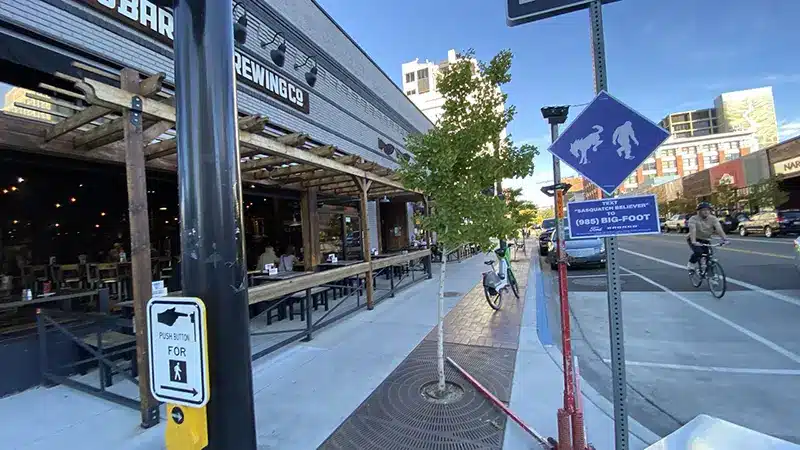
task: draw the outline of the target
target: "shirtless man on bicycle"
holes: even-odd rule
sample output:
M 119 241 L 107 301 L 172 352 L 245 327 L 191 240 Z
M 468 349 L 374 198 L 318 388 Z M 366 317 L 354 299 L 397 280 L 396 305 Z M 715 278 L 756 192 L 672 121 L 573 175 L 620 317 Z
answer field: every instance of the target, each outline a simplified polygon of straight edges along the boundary
M 698 269 L 697 265 L 702 255 L 708 254 L 708 245 L 712 236 L 716 234 L 722 238 L 724 245 L 729 242 L 718 218 L 711 214 L 711 204 L 707 202 L 702 202 L 697 205 L 697 214 L 691 217 L 688 221 L 689 234 L 688 239 L 688 243 L 692 250 L 692 254 L 687 265 L 688 271 L 695 271 Z

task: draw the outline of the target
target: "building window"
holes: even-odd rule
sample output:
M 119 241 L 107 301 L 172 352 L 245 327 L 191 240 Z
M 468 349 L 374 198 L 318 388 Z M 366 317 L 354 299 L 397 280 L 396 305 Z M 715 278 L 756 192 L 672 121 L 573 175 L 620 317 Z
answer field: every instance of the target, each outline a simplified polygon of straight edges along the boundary
M 690 125 L 687 123 L 683 123 L 685 124 L 678 124 L 673 127 L 673 130 L 676 131 L 685 131 L 690 130 Z
M 712 132 L 708 129 L 700 129 L 694 131 L 694 136 L 704 136 L 712 134 L 710 133 Z
M 421 94 L 426 93 L 430 91 L 429 71 L 426 67 L 426 69 L 422 69 L 417 71 L 418 85 L 418 92 Z
M 416 94 L 416 90 L 410 90 L 405 93 L 408 95 L 414 95 Z
M 654 162 L 650 162 L 648 163 L 644 163 L 642 166 L 642 170 L 645 171 L 652 170 L 656 170 L 656 163 Z
M 703 157 L 705 167 L 706 166 L 715 165 L 719 163 L 719 156 L 716 154 L 712 155 L 707 155 Z
M 635 174 L 633 174 L 626 179 L 625 184 L 628 185 L 636 185 L 637 183 L 637 179 Z
M 687 158 L 683 160 L 683 164 L 684 168 L 698 167 L 697 166 L 697 160 L 694 158 Z
M 730 148 L 733 149 L 740 149 L 740 142 L 738 141 L 732 141 L 734 142 L 730 142 Z
M 730 161 L 738 158 L 740 156 L 737 154 L 733 153 L 729 153 L 725 155 L 725 161 Z
M 676 168 L 676 161 L 672 160 L 668 160 L 670 161 L 662 161 L 662 168 L 667 169 L 672 169 Z
M 415 76 L 414 72 L 410 72 L 405 74 L 405 82 L 407 83 L 414 82 L 415 80 Z
M 677 150 L 675 149 L 665 149 L 661 150 L 661 156 L 664 157 L 675 157 L 677 152 Z
M 700 110 L 692 112 L 692 115 L 695 120 L 700 119 L 705 119 L 709 118 L 709 111 L 707 110 Z
M 691 137 L 691 132 L 679 132 L 681 133 L 676 133 L 673 135 L 677 138 L 686 138 Z
M 711 126 L 710 122 L 707 120 L 701 120 L 703 121 L 698 121 L 693 124 L 694 128 L 707 128 Z
M 689 121 L 689 114 L 676 114 L 671 116 L 671 121 L 674 122 L 685 122 Z

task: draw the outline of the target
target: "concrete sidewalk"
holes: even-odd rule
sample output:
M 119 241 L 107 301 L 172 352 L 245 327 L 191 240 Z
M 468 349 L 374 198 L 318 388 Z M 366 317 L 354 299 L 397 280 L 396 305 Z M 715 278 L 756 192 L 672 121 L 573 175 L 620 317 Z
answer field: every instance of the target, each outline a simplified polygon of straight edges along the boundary
M 439 270 L 437 264 L 434 268 L 434 278 L 416 285 L 377 305 L 373 311 L 362 310 L 316 333 L 312 341 L 295 343 L 257 361 L 252 366 L 259 449 L 316 449 L 408 355 L 437 324 L 436 303 Z M 140 429 L 138 412 L 62 386 L 37 388 L 0 400 L 0 446 L 4 449 L 47 450 L 58 448 L 89 450 L 151 450 L 164 448 L 164 423 L 147 431 Z M 445 299 L 445 312 L 449 312 L 479 281 L 485 256 L 479 255 L 462 262 L 448 264 L 445 289 L 450 294 Z M 136 387 L 120 384 L 120 389 L 127 388 L 126 395 L 132 395 Z
M 557 437 L 556 412 L 563 404 L 563 386 L 562 355 L 558 347 L 548 342 L 551 338 L 548 326 L 560 326 L 547 323 L 546 299 L 539 258 L 533 257 L 531 265 L 517 356 L 510 407 L 526 424 L 545 437 Z M 613 405 L 581 378 L 580 385 L 582 393 L 587 439 L 598 450 L 610 450 L 615 447 L 613 413 Z M 508 450 L 537 448 L 533 439 L 513 421 L 509 421 L 505 434 L 504 449 Z M 661 438 L 629 417 L 630 438 L 629 449 L 641 450 Z M 543 346 L 542 340 L 549 344 Z

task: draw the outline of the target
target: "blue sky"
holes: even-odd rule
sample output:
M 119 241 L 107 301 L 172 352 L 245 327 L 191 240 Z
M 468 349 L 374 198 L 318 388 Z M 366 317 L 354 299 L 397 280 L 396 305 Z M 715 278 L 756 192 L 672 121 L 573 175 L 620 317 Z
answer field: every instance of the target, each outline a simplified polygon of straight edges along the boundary
M 722 92 L 773 85 L 781 138 L 800 134 L 800 59 L 796 56 L 800 33 L 795 21 L 800 15 L 800 0 L 622 0 L 603 7 L 610 93 L 655 121 L 670 112 L 713 106 L 713 99 Z M 521 183 L 528 197 L 538 202 L 547 200 L 538 191 L 544 180 L 552 179 L 551 163 L 546 148 L 549 141 L 549 128 L 540 115 L 541 106 L 586 103 L 594 96 L 588 10 L 508 29 L 505 23 L 505 0 L 420 0 L 386 1 L 376 10 L 374 0 L 316 0 L 399 85 L 401 77 L 401 64 L 416 58 L 438 61 L 446 58 L 446 50 L 474 48 L 478 58 L 486 60 L 503 48 L 511 49 L 515 56 L 512 71 L 512 82 L 506 88 L 510 103 L 516 105 L 518 113 L 509 130 L 516 142 L 534 143 L 540 150 L 534 177 Z M 570 115 L 575 118 L 580 108 L 574 108 Z

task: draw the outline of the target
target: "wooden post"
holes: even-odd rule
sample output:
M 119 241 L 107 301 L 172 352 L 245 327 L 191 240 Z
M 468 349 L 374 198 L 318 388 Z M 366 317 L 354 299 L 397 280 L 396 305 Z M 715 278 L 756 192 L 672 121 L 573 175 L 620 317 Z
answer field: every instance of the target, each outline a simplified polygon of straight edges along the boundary
M 305 270 L 310 271 L 315 269 L 319 263 L 320 254 L 319 245 L 319 217 L 317 208 L 318 204 L 317 197 L 317 190 L 314 188 L 309 188 L 302 192 L 301 197 L 301 217 L 304 252 L 304 264 Z
M 362 249 L 363 257 L 365 262 L 371 263 L 371 252 L 368 221 L 368 192 L 372 184 L 372 180 L 363 180 L 357 177 L 353 177 L 360 190 L 360 211 L 361 227 Z M 374 293 L 372 265 L 370 264 L 369 268 L 366 274 L 366 296 L 367 308 L 371 311 L 374 307 Z
M 136 350 L 139 385 L 141 421 L 142 427 L 149 428 L 159 423 L 159 404 L 152 396 L 150 390 L 150 374 L 148 356 L 146 305 L 152 295 L 151 286 L 152 279 L 150 253 L 150 241 L 143 134 L 141 106 L 142 102 L 139 72 L 126 68 L 121 71 L 121 88 L 133 94 L 130 107 L 123 110 L 125 152 L 132 262 L 132 286 L 134 309 L 134 318 L 136 330 Z

